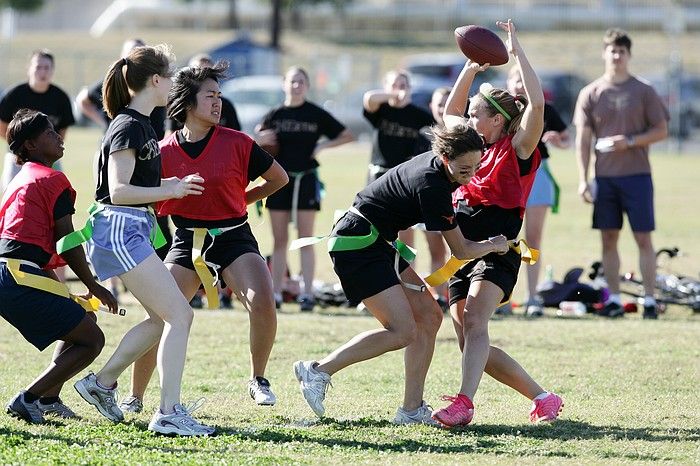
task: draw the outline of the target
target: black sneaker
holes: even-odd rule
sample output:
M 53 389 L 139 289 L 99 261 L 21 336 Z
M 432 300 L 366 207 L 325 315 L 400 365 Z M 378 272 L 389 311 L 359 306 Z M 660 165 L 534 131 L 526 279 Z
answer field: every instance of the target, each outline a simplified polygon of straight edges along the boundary
M 33 424 L 40 424 L 44 423 L 44 418 L 36 402 L 29 403 L 25 401 L 24 396 L 25 391 L 23 390 L 16 395 L 8 404 L 6 407 L 6 412 L 11 415 L 22 419 Z
M 315 306 L 315 298 L 309 295 L 302 295 L 298 300 L 298 301 L 300 305 L 300 311 L 305 312 L 312 312 Z
M 191 299 L 190 304 L 190 306 L 194 309 L 202 309 L 203 307 L 203 302 L 202 298 L 199 294 L 195 294 L 195 296 Z
M 621 304 L 611 301 L 604 306 L 602 310 L 598 314 L 599 316 L 611 318 L 616 318 L 624 316 L 624 309 Z
M 223 309 L 232 309 L 233 307 L 231 296 L 224 292 L 219 294 L 220 308 Z
M 643 319 L 650 319 L 654 320 L 658 319 L 658 315 L 656 307 L 656 305 L 652 305 L 648 306 L 644 306 L 643 317 Z

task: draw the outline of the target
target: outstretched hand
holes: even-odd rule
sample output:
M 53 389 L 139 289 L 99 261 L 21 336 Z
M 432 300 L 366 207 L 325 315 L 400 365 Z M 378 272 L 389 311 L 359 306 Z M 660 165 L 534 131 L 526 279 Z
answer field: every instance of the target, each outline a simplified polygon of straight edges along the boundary
M 520 47 L 519 43 L 516 36 L 516 30 L 515 26 L 509 18 L 506 22 L 502 21 L 497 21 L 496 25 L 504 31 L 508 33 L 508 37 L 506 42 L 506 46 L 510 54 L 514 56 L 516 55 L 516 49 Z
M 117 314 L 119 310 L 118 307 L 118 302 L 112 293 L 102 286 L 98 284 L 87 294 L 80 296 L 86 300 L 93 296 L 97 298 L 101 303 L 107 307 L 112 314 Z
M 162 179 L 162 184 L 167 186 L 172 194 L 170 198 L 180 199 L 189 195 L 201 195 L 205 188 L 200 184 L 204 183 L 204 179 L 197 173 L 195 174 L 191 174 L 186 176 L 181 179 L 174 177 Z
M 466 68 L 472 70 L 476 72 L 482 72 L 489 68 L 490 64 L 491 63 L 486 63 L 482 65 L 469 59 L 467 59 L 466 66 Z

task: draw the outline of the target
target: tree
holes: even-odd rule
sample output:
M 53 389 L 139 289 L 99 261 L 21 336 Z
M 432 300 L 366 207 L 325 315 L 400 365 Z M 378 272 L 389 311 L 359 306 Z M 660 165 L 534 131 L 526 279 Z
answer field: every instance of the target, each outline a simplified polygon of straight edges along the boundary
M 270 45 L 274 48 L 279 49 L 282 26 L 281 16 L 283 8 L 289 9 L 292 15 L 292 22 L 296 30 L 299 29 L 301 25 L 300 7 L 306 4 L 311 5 L 315 5 L 323 3 L 329 3 L 333 5 L 336 10 L 342 13 L 345 7 L 354 0 L 270 0 L 272 5 L 271 18 L 271 35 Z

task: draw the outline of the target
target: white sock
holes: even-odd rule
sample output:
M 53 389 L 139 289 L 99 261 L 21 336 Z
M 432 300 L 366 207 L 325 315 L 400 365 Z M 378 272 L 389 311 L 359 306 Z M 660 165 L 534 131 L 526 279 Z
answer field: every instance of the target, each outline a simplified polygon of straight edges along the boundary
M 613 302 L 619 305 L 621 305 L 621 297 L 619 293 L 611 293 L 606 303 L 607 304 Z
M 283 300 L 282 295 L 282 293 L 275 292 L 274 295 L 274 297 L 275 301 L 280 302 Z
M 550 392 L 545 391 L 534 398 L 533 401 L 537 400 L 541 400 L 547 397 L 550 393 Z

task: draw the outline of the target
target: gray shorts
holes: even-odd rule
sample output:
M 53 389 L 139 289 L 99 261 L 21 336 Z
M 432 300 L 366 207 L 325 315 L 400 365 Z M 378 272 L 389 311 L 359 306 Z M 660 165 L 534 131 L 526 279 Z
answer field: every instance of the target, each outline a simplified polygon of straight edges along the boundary
M 144 208 L 120 206 L 105 206 L 93 219 L 93 236 L 87 243 L 87 251 L 92 265 L 100 281 L 124 274 L 135 267 L 155 252 L 150 241 L 150 234 L 156 220 L 153 214 Z

